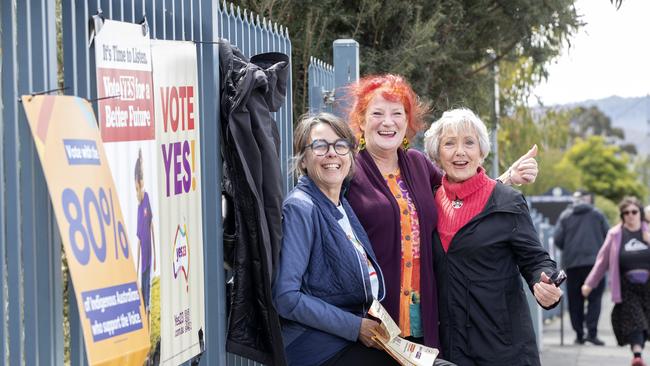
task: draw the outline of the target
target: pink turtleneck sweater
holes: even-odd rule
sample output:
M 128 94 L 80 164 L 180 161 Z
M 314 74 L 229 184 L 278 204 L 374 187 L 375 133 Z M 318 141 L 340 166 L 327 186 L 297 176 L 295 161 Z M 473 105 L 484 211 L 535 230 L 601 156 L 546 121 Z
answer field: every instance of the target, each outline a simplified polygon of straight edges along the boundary
M 442 185 L 436 192 L 435 199 L 438 211 L 438 217 L 437 228 L 444 251 L 447 252 L 451 242 L 455 234 L 474 217 L 482 211 L 486 204 L 493 190 L 496 185 L 496 181 L 489 178 L 482 167 L 479 167 L 476 175 L 462 182 L 458 183 L 450 182 L 446 174 L 443 176 Z M 459 198 L 462 202 L 462 206 L 458 208 L 453 208 L 453 201 Z

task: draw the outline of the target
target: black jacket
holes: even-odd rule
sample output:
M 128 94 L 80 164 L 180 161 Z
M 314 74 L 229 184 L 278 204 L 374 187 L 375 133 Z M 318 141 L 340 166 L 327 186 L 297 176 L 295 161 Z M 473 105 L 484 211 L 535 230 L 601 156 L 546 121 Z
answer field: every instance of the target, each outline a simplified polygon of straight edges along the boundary
M 522 194 L 498 182 L 483 211 L 461 228 L 452 239 L 448 252 L 444 253 L 438 233 L 434 233 L 434 260 L 439 292 L 440 332 L 443 356 L 448 360 L 463 366 L 482 365 L 507 366 L 540 365 L 532 321 L 520 275 L 524 277 L 531 290 L 533 285 L 538 282 L 542 271 L 550 276 L 556 269 L 556 265 L 541 245 L 529 214 L 528 207 Z
M 600 211 L 589 204 L 583 203 L 579 203 L 564 210 L 557 222 L 554 234 L 554 242 L 557 247 L 562 250 L 562 267 L 566 269 L 586 266 L 590 267 L 594 265 L 597 255 L 609 229 L 609 225 L 606 218 Z
M 277 126 L 270 113 L 279 109 L 285 97 L 290 66 L 288 56 L 278 53 L 268 53 L 255 56 L 249 61 L 244 55 L 225 40 L 220 41 L 221 112 L 221 150 L 224 166 L 224 185 L 226 194 L 234 204 L 234 225 L 225 224 L 224 228 L 235 232 L 224 232 L 224 239 L 234 242 L 231 257 L 225 259 L 232 267 L 234 278 L 230 299 L 228 319 L 227 350 L 231 352 L 268 365 L 281 365 L 286 364 L 278 315 L 272 303 L 271 285 L 275 266 L 278 262 L 281 236 L 281 207 L 283 196 L 283 183 L 280 166 L 280 139 Z M 233 219 L 226 217 L 226 222 Z

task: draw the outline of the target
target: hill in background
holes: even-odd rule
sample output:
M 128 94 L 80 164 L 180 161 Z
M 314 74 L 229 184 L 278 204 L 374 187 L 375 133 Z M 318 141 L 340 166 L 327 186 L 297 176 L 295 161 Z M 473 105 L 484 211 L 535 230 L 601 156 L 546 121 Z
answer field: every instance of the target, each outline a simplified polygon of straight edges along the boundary
M 640 155 L 650 155 L 650 96 L 625 98 L 616 96 L 612 96 L 607 98 L 594 100 L 588 100 L 581 102 L 564 105 L 563 107 L 574 107 L 581 106 L 585 107 L 596 106 L 611 119 L 613 126 L 623 128 L 626 142 L 632 143 L 636 146 L 637 150 Z

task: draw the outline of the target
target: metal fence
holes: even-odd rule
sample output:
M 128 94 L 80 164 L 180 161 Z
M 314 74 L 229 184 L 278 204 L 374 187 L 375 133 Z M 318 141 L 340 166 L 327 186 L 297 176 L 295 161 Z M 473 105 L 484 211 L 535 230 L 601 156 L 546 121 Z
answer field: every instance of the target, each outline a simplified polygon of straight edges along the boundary
M 331 113 L 333 112 L 334 92 L 334 67 L 317 58 L 311 57 L 308 69 L 309 113 L 327 112 Z
M 64 340 L 61 241 L 48 195 L 47 188 L 25 116 L 17 100 L 20 95 L 57 89 L 57 0 L 3 0 L 0 9 L 1 94 L 0 135 L 3 145 L 0 151 L 0 279 L 0 345 L 0 364 L 52 365 L 64 363 Z M 62 0 L 61 4 L 63 72 L 64 93 L 93 100 L 96 96 L 94 50 L 88 47 L 90 17 L 100 12 L 107 19 L 138 23 L 146 19 L 154 39 L 197 41 L 201 129 L 202 185 L 213 189 L 203 189 L 203 215 L 205 284 L 209 284 L 210 291 L 205 291 L 206 352 L 200 363 L 204 365 L 246 364 L 253 363 L 225 353 L 226 308 L 224 268 L 213 263 L 223 263 L 220 196 L 221 164 L 219 141 L 219 63 L 217 42 L 219 37 L 227 38 L 247 55 L 273 51 L 291 55 L 291 44 L 287 29 L 234 7 L 214 0 Z M 285 105 L 275 115 L 282 141 L 281 154 L 283 173 L 288 173 L 287 162 L 291 154 L 292 126 L 291 89 L 289 84 Z M 70 288 L 69 304 L 71 365 L 86 365 L 82 334 L 73 292 Z M 291 187 L 291 178 L 286 174 L 285 191 Z
M 308 81 L 309 113 L 328 112 L 333 113 L 342 118 L 346 118 L 347 111 L 350 106 L 348 103 L 350 99 L 347 95 L 347 86 L 355 82 L 359 79 L 359 44 L 352 39 L 338 39 L 333 42 L 333 66 L 313 57 L 310 59 L 310 63 L 308 67 Z

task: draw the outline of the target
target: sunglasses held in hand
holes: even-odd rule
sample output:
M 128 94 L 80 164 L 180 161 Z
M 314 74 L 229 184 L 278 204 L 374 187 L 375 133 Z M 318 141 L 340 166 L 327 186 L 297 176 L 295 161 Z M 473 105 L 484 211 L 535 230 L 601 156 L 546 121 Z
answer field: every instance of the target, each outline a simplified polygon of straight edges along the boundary
M 552 274 L 550 278 L 552 284 L 553 283 L 556 287 L 560 287 L 560 285 L 566 280 L 567 276 L 564 270 L 559 270 Z

